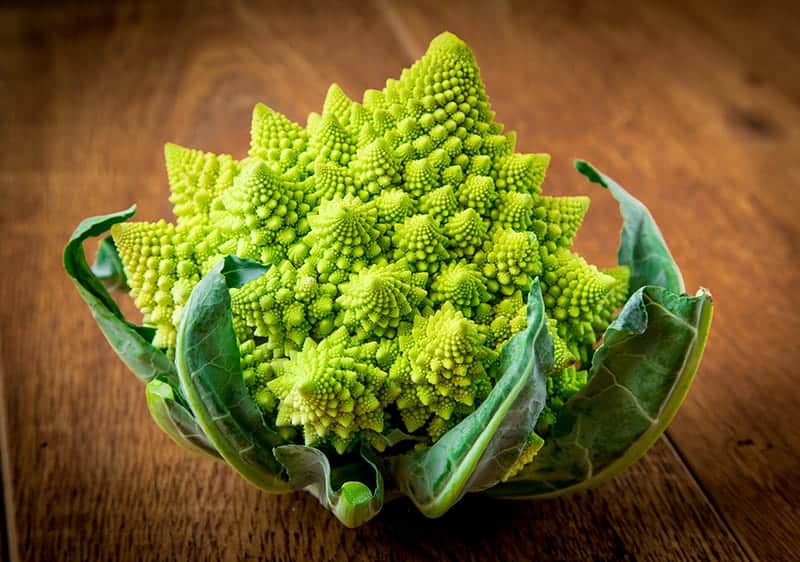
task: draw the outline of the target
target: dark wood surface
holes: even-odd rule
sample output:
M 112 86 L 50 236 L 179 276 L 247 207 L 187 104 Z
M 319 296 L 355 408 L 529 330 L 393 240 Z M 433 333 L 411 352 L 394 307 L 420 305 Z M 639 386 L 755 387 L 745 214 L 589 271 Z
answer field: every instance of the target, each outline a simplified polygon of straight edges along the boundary
M 494 3 L 431 7 L 425 2 L 269 6 L 240 1 L 201 10 L 196 3 L 0 6 L 0 343 L 2 457 L 6 531 L 0 545 L 15 560 L 414 560 L 418 559 L 791 560 L 800 550 L 800 391 L 798 387 L 800 184 L 800 19 L 792 2 L 743 8 L 738 4 L 686 2 L 597 4 L 592 2 Z M 60 253 L 71 231 L 84 216 L 119 210 L 137 201 L 140 220 L 170 216 L 161 146 L 166 141 L 242 156 L 246 150 L 251 107 L 259 100 L 297 120 L 320 108 L 327 86 L 335 80 L 353 97 L 395 75 L 423 52 L 429 39 L 446 28 L 459 34 L 474 48 L 499 120 L 518 133 L 518 150 L 551 152 L 554 161 L 544 189 L 551 194 L 593 194 L 592 210 L 576 244 L 594 262 L 613 264 L 618 222 L 614 201 L 572 171 L 572 157 L 586 158 L 636 193 L 655 214 L 692 290 L 705 285 L 715 294 L 716 315 L 707 353 L 688 399 L 665 437 L 634 467 L 603 487 L 578 496 L 535 503 L 468 498 L 440 520 L 426 521 L 405 502 L 390 503 L 380 517 L 358 530 L 347 530 L 305 495 L 270 496 L 253 489 L 225 467 L 181 451 L 149 420 L 142 387 L 114 356 L 61 268 Z

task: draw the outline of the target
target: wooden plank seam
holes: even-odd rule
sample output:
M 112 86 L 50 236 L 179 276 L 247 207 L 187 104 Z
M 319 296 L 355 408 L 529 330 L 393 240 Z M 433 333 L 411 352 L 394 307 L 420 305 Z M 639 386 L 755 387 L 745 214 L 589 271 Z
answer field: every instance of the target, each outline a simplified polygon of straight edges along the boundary
M 15 515 L 13 505 L 13 499 L 11 469 L 11 462 L 8 444 L 7 403 L 5 397 L 5 373 L 2 362 L 2 342 L 0 342 L 0 511 L 0 531 L 1 535 L 0 540 L 0 559 L 12 562 L 16 562 L 20 559 L 17 540 Z
M 750 562 L 754 562 L 759 559 L 755 554 L 748 544 L 740 535 L 727 519 L 710 493 L 704 486 L 696 473 L 692 468 L 684 454 L 680 450 L 667 431 L 663 436 L 664 440 L 688 475 L 689 479 L 695 486 L 721 524 L 735 541 Z

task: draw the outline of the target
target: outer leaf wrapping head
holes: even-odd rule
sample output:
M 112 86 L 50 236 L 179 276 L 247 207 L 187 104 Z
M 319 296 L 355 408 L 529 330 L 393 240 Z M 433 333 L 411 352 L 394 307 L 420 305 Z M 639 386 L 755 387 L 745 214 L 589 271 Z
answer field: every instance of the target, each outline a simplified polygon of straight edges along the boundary
M 224 459 L 254 485 L 271 492 L 289 491 L 290 487 L 281 476 L 282 468 L 272 454 L 272 448 L 285 442 L 276 431 L 268 426 L 244 385 L 240 364 L 239 349 L 232 324 L 228 286 L 222 272 L 226 267 L 222 261 L 196 286 L 185 308 L 177 336 L 176 363 L 182 387 L 200 426 Z
M 686 395 L 701 358 L 710 327 L 713 307 L 710 293 L 701 288 L 696 297 L 674 294 L 683 290 L 682 277 L 655 222 L 646 207 L 615 182 L 581 160 L 575 166 L 591 180 L 609 189 L 620 204 L 624 222 L 618 255 L 620 263 L 630 268 L 632 289 L 636 289 L 617 318 L 607 329 L 601 346 L 594 355 L 589 383 L 567 402 L 543 449 L 513 480 L 492 490 L 492 494 L 515 497 L 546 497 L 559 495 L 595 486 L 618 474 L 647 451 L 668 426 Z
M 499 486 L 491 492 L 500 496 L 550 497 L 593 487 L 618 474 L 647 451 L 668 426 L 686 395 L 701 358 L 711 321 L 712 305 L 710 294 L 701 290 L 696 297 L 678 296 L 662 288 L 647 286 L 636 292 L 606 332 L 604 342 L 595 355 L 589 383 L 565 405 L 541 452 L 511 482 Z

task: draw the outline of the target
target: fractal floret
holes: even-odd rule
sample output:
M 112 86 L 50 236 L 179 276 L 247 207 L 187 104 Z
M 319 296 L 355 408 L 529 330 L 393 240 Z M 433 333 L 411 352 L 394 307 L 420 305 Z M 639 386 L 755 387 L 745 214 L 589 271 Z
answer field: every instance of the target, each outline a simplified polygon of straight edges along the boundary
M 648 211 L 620 187 L 582 161 L 577 166 L 590 179 L 613 191 L 625 218 L 619 265 L 600 270 L 573 250 L 573 241 L 589 207 L 589 198 L 543 195 L 548 154 L 517 152 L 517 137 L 495 120 L 473 52 L 457 36 L 445 32 L 434 39 L 423 57 L 380 90 L 368 90 L 355 102 L 335 83 L 303 127 L 259 102 L 253 111 L 249 153 L 241 159 L 168 144 L 164 152 L 175 222 L 127 222 L 134 210 L 83 222 L 68 246 L 64 261 L 113 347 L 148 384 L 148 402 L 156 422 L 180 444 L 224 459 L 254 484 L 271 491 L 309 489 L 347 525 L 357 525 L 377 514 L 389 486 L 409 496 L 426 515 L 439 516 L 466 492 L 487 490 L 506 497 L 547 495 L 594 485 L 620 466 L 611 461 L 638 453 L 662 431 L 682 398 L 698 362 L 710 316 L 709 295 L 685 296 L 680 275 Z M 128 322 L 102 287 L 123 279 L 143 317 L 143 327 Z M 82 240 L 110 229 L 91 271 L 82 255 Z M 657 351 L 661 331 L 668 352 Z

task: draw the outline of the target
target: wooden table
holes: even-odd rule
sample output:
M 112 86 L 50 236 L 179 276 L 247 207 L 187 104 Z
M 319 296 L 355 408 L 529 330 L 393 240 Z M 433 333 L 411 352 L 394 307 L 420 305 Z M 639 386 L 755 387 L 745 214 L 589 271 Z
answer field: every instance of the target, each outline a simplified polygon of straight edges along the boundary
M 0 344 L 2 348 L 3 491 L 6 510 L 2 549 L 13 560 L 405 560 L 428 559 L 787 560 L 800 558 L 800 434 L 798 214 L 800 210 L 800 49 L 796 3 L 743 8 L 737 3 L 699 6 L 689 1 L 602 6 L 590 2 L 492 3 L 433 8 L 418 2 L 276 8 L 243 2 L 204 11 L 194 3 L 155 2 L 33 8 L 8 4 L 0 9 L 0 268 Z M 253 489 L 223 465 L 192 456 L 175 446 L 150 422 L 141 385 L 114 356 L 63 271 L 59 257 L 66 239 L 81 218 L 139 204 L 140 220 L 170 216 L 161 146 L 166 141 L 242 156 L 246 152 L 251 107 L 259 100 L 297 120 L 320 108 L 328 83 L 335 81 L 354 97 L 400 71 L 423 52 L 429 39 L 445 28 L 458 33 L 474 47 L 499 120 L 518 133 L 518 151 L 550 151 L 554 160 L 544 189 L 553 194 L 591 193 L 593 207 L 577 246 L 592 261 L 613 264 L 617 230 L 615 202 L 572 171 L 572 157 L 586 158 L 636 193 L 655 214 L 693 292 L 700 284 L 713 290 L 717 311 L 707 353 L 690 396 L 665 437 L 633 468 L 601 488 L 578 496 L 535 503 L 468 498 L 440 520 L 424 520 L 405 502 L 392 503 L 378 519 L 357 530 L 347 530 L 306 495 L 270 496 Z

